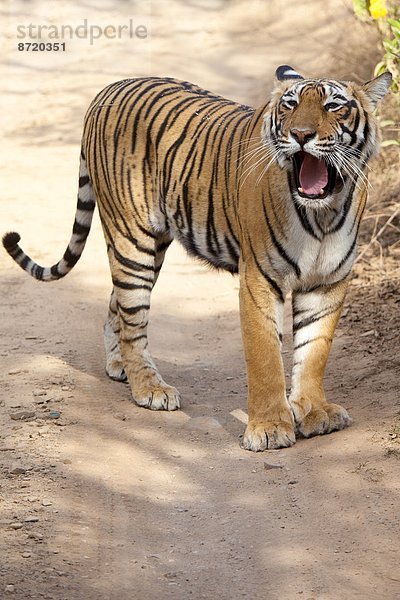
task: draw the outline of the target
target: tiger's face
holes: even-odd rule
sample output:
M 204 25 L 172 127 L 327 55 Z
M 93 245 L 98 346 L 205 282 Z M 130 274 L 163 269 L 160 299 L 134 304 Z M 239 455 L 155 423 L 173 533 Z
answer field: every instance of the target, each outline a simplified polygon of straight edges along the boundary
M 363 171 L 367 161 L 378 149 L 376 120 L 372 114 L 378 100 L 386 94 L 391 82 L 391 75 L 386 73 L 362 86 L 329 79 L 304 79 L 290 67 L 284 66 L 277 69 L 278 86 L 273 95 L 272 101 L 264 117 L 262 137 L 268 149 L 281 168 L 287 170 L 292 196 L 301 205 L 319 208 L 328 204 L 348 184 L 354 183 L 360 187 L 368 181 Z

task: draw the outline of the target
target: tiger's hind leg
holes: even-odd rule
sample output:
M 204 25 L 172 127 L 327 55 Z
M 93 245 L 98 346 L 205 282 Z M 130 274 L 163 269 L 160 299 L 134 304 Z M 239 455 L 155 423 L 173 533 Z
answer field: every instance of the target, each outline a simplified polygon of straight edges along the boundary
M 125 373 L 131 387 L 134 400 L 139 405 L 155 410 L 174 410 L 180 407 L 180 398 L 177 390 L 165 383 L 158 371 L 148 349 L 147 331 L 151 292 L 160 271 L 166 250 L 172 240 L 164 236 L 157 239 L 146 240 L 146 247 L 137 245 L 117 234 L 113 246 L 109 246 L 109 256 L 114 288 L 110 303 L 110 308 L 104 331 L 107 360 L 107 372 L 111 377 L 122 380 Z
M 104 327 L 104 341 L 106 357 L 106 373 L 112 379 L 118 381 L 126 381 L 127 377 L 124 369 L 121 355 L 119 338 L 120 334 L 120 320 L 118 312 L 117 299 L 115 289 L 113 288 L 110 299 L 108 313 Z M 160 241 L 157 245 L 156 249 L 155 264 L 155 270 L 153 288 L 157 280 L 165 257 L 166 251 L 171 242 L 168 238 Z
M 114 288 L 111 294 L 108 313 L 104 328 L 104 341 L 106 356 L 106 373 L 111 379 L 119 381 L 126 381 L 127 377 L 123 367 L 119 341 L 120 327 L 120 321 L 118 313 L 116 294 Z

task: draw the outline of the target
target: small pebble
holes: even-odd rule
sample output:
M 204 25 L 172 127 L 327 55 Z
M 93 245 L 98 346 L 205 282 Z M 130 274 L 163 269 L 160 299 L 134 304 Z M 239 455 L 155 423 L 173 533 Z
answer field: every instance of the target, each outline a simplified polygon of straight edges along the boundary
M 30 523 L 34 523 L 39 521 L 39 517 L 33 516 L 29 516 L 23 520 L 25 521 L 23 522 Z
M 23 527 L 23 523 L 18 522 L 14 522 L 10 524 L 10 527 L 15 530 L 18 530 L 22 528 Z
M 43 534 L 42 534 L 38 532 L 32 532 L 27 536 L 31 539 L 33 539 L 36 541 L 42 541 L 43 539 Z
M 61 415 L 60 411 L 58 411 L 54 410 L 49 413 L 49 418 L 54 419 L 58 419 Z
M 25 467 L 21 465 L 16 464 L 11 467 L 10 472 L 12 474 L 25 474 L 28 469 Z
M 9 584 L 5 586 L 5 592 L 8 593 L 13 593 L 15 590 L 15 586 L 13 584 Z
M 36 417 L 35 416 L 35 411 L 22 410 L 14 413 L 10 414 L 10 416 L 12 420 L 23 420 Z
M 271 464 L 271 463 L 264 462 L 264 469 L 266 470 L 277 469 L 281 469 L 282 467 L 282 465 Z
M 20 555 L 24 558 L 29 558 L 33 555 L 29 552 L 24 552 Z
M 42 501 L 42 505 L 45 506 L 51 506 L 52 504 L 52 502 L 51 501 L 47 499 L 43 499 Z

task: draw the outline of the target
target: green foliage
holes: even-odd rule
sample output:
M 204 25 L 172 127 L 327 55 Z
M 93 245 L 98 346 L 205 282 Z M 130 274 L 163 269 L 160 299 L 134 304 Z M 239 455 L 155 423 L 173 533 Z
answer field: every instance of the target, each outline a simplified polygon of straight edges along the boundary
M 390 3 L 385 0 L 353 0 L 354 11 L 357 17 L 365 21 L 368 20 L 376 26 L 380 34 L 383 53 L 382 60 L 375 66 L 375 76 L 379 75 L 385 71 L 389 71 L 393 76 L 392 90 L 400 102 L 400 9 L 397 2 Z
M 399 94 L 400 88 L 400 19 L 388 18 L 383 29 L 384 36 L 382 43 L 385 53 L 381 61 L 375 66 L 375 76 L 379 75 L 386 70 L 391 72 L 393 78 L 392 91 Z
M 370 16 L 368 9 L 368 0 L 353 0 L 353 5 L 354 11 L 357 17 L 362 20 L 367 20 Z

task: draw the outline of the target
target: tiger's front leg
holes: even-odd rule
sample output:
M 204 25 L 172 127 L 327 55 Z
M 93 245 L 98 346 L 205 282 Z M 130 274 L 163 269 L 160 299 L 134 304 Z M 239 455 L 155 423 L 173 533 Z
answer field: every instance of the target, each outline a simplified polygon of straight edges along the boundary
M 327 433 L 342 429 L 350 424 L 351 420 L 346 410 L 339 405 L 327 402 L 323 386 L 324 373 L 334 333 L 340 314 L 344 300 L 347 287 L 347 280 L 332 285 L 322 286 L 311 292 L 298 292 L 293 294 L 293 318 L 294 348 L 292 382 L 292 387 L 289 399 L 295 419 L 297 430 L 305 437 Z
M 251 261 L 247 262 L 241 261 L 240 268 L 240 306 L 241 324 L 248 380 L 248 411 L 249 421 L 243 439 L 243 448 L 254 451 L 260 451 L 290 446 L 295 443 L 294 423 L 292 413 L 286 397 L 284 371 L 281 350 L 283 311 L 283 297 L 273 288 L 259 265 Z

